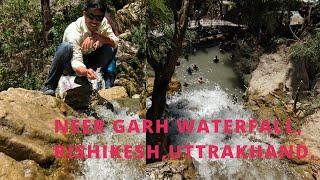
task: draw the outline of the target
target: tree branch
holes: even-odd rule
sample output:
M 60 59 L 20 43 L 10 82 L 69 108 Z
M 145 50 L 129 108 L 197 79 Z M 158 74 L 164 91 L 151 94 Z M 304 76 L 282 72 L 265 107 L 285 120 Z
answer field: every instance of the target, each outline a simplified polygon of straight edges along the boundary
M 154 71 L 160 71 L 161 69 L 161 64 L 155 60 L 157 59 L 154 58 L 154 56 L 149 46 L 146 47 L 146 52 L 147 62 L 150 64 Z
M 169 52 L 168 53 L 164 67 L 165 73 L 164 71 L 165 81 L 169 81 L 171 78 L 174 72 L 176 63 L 180 55 L 182 46 L 182 42 L 185 36 L 186 31 L 188 23 L 188 17 L 190 13 L 192 7 L 194 3 L 194 0 L 183 0 L 179 11 L 175 16 L 177 15 L 178 19 L 175 19 L 175 28 L 173 37 L 171 41 L 173 45 Z

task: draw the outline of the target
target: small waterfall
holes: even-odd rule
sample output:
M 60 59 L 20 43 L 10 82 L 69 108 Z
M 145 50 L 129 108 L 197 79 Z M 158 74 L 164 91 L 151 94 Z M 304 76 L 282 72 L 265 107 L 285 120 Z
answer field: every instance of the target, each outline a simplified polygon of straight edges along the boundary
M 238 119 L 249 120 L 251 117 L 250 112 L 244 109 L 241 104 L 233 102 L 233 99 L 217 85 L 210 87 L 208 86 L 203 89 L 191 89 L 173 97 L 168 100 L 168 109 L 167 116 L 173 121 L 180 118 L 199 120 L 204 119 L 208 120 L 215 119 L 229 119 L 234 120 Z M 228 158 L 222 159 L 209 159 L 204 152 L 204 158 L 198 158 L 198 151 L 194 149 L 190 152 L 195 165 L 202 179 L 276 179 L 286 179 L 286 167 L 278 160 L 256 160 L 232 159 Z M 174 145 L 183 145 L 187 144 L 200 145 L 210 145 L 212 144 L 223 148 L 225 144 L 231 145 L 234 153 L 235 151 L 236 145 L 261 145 L 264 147 L 268 144 L 273 144 L 276 148 L 279 144 L 276 140 L 269 137 L 270 136 L 262 135 L 257 133 L 245 135 L 235 134 L 227 135 L 222 132 L 217 133 L 201 134 L 196 133 L 190 134 L 179 134 L 174 126 L 171 126 L 170 137 Z M 213 129 L 212 124 L 208 123 L 210 129 Z M 218 128 L 222 130 L 222 126 Z
M 244 109 L 240 103 L 235 103 L 230 95 L 223 90 L 219 86 L 205 87 L 207 88 L 189 90 L 176 95 L 168 99 L 168 108 L 166 115 L 172 122 L 176 119 L 194 119 L 196 120 L 205 119 L 209 120 L 214 119 L 240 119 L 247 120 L 251 118 L 250 112 Z M 292 179 L 288 177 L 286 164 L 278 160 L 258 160 L 232 159 L 228 158 L 222 159 L 210 159 L 207 157 L 199 158 L 196 149 L 190 152 L 193 159 L 193 163 L 198 171 L 201 179 Z M 84 160 L 84 179 L 91 179 L 105 180 L 112 179 L 147 179 L 145 173 L 145 160 L 107 159 L 93 159 Z M 233 148 L 237 145 L 260 145 L 265 146 L 270 143 L 277 147 L 279 144 L 276 140 L 264 135 L 258 133 L 245 135 L 235 134 L 229 136 L 221 132 L 219 133 L 199 134 L 195 133 L 191 134 L 179 134 L 174 126 L 171 126 L 169 136 L 173 145 L 183 145 L 187 144 L 202 145 L 214 144 L 222 148 L 225 144 L 229 144 Z M 127 126 L 131 119 L 139 119 L 137 114 L 128 114 L 126 109 L 119 108 L 118 104 L 114 102 L 115 112 L 112 112 L 103 106 L 96 106 L 96 113 L 108 123 L 104 135 L 93 135 L 85 137 L 84 144 L 113 144 L 123 145 L 125 144 L 136 145 L 145 143 L 145 134 L 141 133 L 127 134 L 114 134 L 111 122 L 115 119 L 124 119 Z M 150 100 L 146 103 L 150 104 Z
M 144 169 L 145 165 L 145 160 L 138 160 L 134 159 L 130 160 L 126 159 L 110 159 L 112 158 L 102 159 L 104 158 L 98 159 L 93 158 L 91 159 L 86 159 L 83 164 L 84 166 L 84 179 L 107 180 L 140 179 L 145 179 L 145 173 Z M 125 120 L 124 124 L 128 127 L 128 122 L 132 119 L 139 120 L 138 114 L 130 113 L 128 116 L 127 109 L 120 108 L 116 102 L 113 102 L 114 108 L 114 113 L 110 110 L 103 106 L 97 106 L 95 109 L 97 114 L 108 123 L 105 129 L 105 133 L 101 135 L 93 135 L 85 137 L 83 144 L 102 144 L 129 145 L 136 145 L 145 144 L 145 134 L 141 133 L 121 134 L 114 133 L 113 130 L 112 121 L 115 119 L 121 119 Z M 139 124 L 140 128 L 143 125 Z
M 177 119 L 190 119 L 199 120 L 204 119 L 208 120 L 215 119 L 229 119 L 234 120 L 239 119 L 248 120 L 252 118 L 250 112 L 244 109 L 241 103 L 236 99 L 242 95 L 235 83 L 237 78 L 235 73 L 223 61 L 218 64 L 213 64 L 211 58 L 218 54 L 221 58 L 225 56 L 220 54 L 217 47 L 212 47 L 206 52 L 200 52 L 195 56 L 191 56 L 188 62 L 183 60 L 180 67 L 176 69 L 177 76 L 181 83 L 187 82 L 189 86 L 183 87 L 183 91 L 167 99 L 168 108 L 165 114 L 170 120 L 170 130 L 169 134 L 170 142 L 175 145 L 183 145 L 187 144 L 200 145 L 215 145 L 223 148 L 225 144 L 230 145 L 235 153 L 235 145 L 261 145 L 265 147 L 270 144 L 274 145 L 276 149 L 279 145 L 279 142 L 269 136 L 256 133 L 248 134 L 244 135 L 238 134 L 227 135 L 222 132 L 205 134 L 179 134 L 173 122 Z M 288 168 L 286 163 L 280 160 L 274 159 L 266 160 L 268 159 L 232 159 L 228 158 L 220 159 L 198 158 L 198 151 L 194 150 L 190 152 L 193 158 L 193 162 L 200 176 L 200 179 L 251 179 L 255 180 L 284 179 L 294 179 L 292 175 L 288 172 Z M 85 175 L 85 179 L 147 179 L 145 173 L 144 167 L 146 166 L 144 160 L 95 159 L 87 159 L 84 161 Z M 115 119 L 123 119 L 128 124 L 131 119 L 139 119 L 138 114 L 130 114 L 125 110 L 113 103 L 115 107 L 114 113 L 102 106 L 99 106 L 95 109 L 97 114 L 109 123 L 105 130 L 105 134 L 101 135 L 86 136 L 84 143 L 89 144 L 102 143 L 113 144 L 127 144 L 136 145 L 146 143 L 145 134 L 114 134 L 111 122 Z M 200 70 L 190 75 L 184 70 L 196 63 Z M 203 77 L 205 83 L 201 84 L 197 81 L 199 77 Z M 151 106 L 150 97 L 147 101 L 147 107 Z M 210 129 L 213 129 L 211 123 L 208 123 Z

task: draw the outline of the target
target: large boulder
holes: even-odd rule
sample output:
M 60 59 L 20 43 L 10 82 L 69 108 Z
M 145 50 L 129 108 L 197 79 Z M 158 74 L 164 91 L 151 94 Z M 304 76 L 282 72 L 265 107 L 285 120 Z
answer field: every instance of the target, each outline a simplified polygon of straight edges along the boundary
M 98 92 L 99 95 L 103 98 L 109 101 L 117 99 L 125 98 L 129 96 L 128 95 L 125 88 L 121 86 L 114 86 L 114 87 L 107 89 L 103 89 Z
M 290 165 L 289 171 L 293 172 L 296 176 L 304 177 L 300 179 L 320 179 L 320 150 L 319 146 L 320 142 L 319 138 L 320 134 L 320 108 L 315 113 L 305 118 L 304 121 L 305 122 L 302 126 L 301 135 L 294 135 L 290 136 L 286 144 L 290 145 L 295 144 L 302 144 L 307 146 L 308 150 L 308 155 L 304 158 L 300 159 L 296 158 L 291 159 L 292 165 Z
M 118 24 L 118 29 L 120 33 L 124 33 L 127 30 L 131 31 L 133 27 L 139 25 L 141 21 L 144 16 L 144 13 L 142 13 L 143 7 L 142 9 L 142 5 L 143 5 L 141 0 L 125 5 L 122 9 L 118 10 L 116 14 L 116 21 Z
M 47 167 L 54 162 L 53 147 L 52 149 L 54 143 L 70 143 L 70 139 L 65 135 L 60 133 L 56 134 L 54 132 L 54 119 L 67 119 L 67 117 L 72 117 L 77 116 L 77 113 L 70 108 L 70 107 L 60 100 L 54 97 L 43 95 L 40 92 L 36 91 L 27 90 L 19 88 L 17 89 L 11 88 L 6 91 L 0 92 L 0 151 L 14 159 L 19 161 L 28 159 L 36 162 L 41 166 Z
M 92 84 L 88 81 L 86 77 L 70 76 L 62 76 L 59 81 L 58 86 L 56 91 L 57 97 L 61 98 L 64 102 L 70 106 L 75 109 L 85 109 L 89 107 L 91 102 L 93 93 L 93 89 Z M 94 83 L 97 85 L 97 82 Z
M 116 86 L 123 86 L 126 90 L 126 91 L 130 97 L 138 93 L 139 88 L 137 82 L 133 79 L 129 79 L 121 78 L 115 81 L 115 83 Z
M 38 164 L 31 160 L 25 160 L 21 162 L 19 162 L 6 155 L 5 154 L 0 152 L 0 179 L 12 180 L 19 179 L 33 180 L 36 179 L 46 179 L 46 177 L 42 171 L 39 169 L 41 169 Z
M 249 83 L 248 94 L 251 95 L 256 95 L 262 97 L 264 97 L 269 94 L 279 89 L 282 90 L 286 87 L 287 76 L 289 72 L 292 68 L 292 64 L 286 60 L 285 54 L 277 52 L 279 53 L 271 54 L 266 54 L 262 56 L 261 56 L 259 64 L 256 70 L 253 71 L 252 76 L 252 77 Z
M 318 165 L 320 165 L 320 148 L 319 150 L 320 141 L 319 136 L 320 138 L 320 110 L 317 110 L 315 113 L 307 117 L 306 116 L 305 122 L 306 122 L 302 127 L 301 132 L 302 132 L 300 136 L 294 137 L 296 138 L 292 141 L 298 144 L 300 144 L 298 143 L 304 144 L 308 147 L 308 151 L 309 151 L 308 155 L 305 159 L 301 160 L 298 161 L 301 162 L 313 162 L 318 161 Z
M 128 41 L 123 41 L 125 40 L 120 39 L 118 46 L 118 50 L 116 56 L 120 62 L 125 62 L 134 57 L 136 57 L 138 50 L 138 49 L 135 45 Z

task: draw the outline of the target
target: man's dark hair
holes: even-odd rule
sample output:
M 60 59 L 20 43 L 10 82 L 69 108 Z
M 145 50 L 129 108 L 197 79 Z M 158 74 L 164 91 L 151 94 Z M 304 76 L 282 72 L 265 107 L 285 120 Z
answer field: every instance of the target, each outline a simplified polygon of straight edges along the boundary
M 84 6 L 84 10 L 86 11 L 91 8 L 95 8 L 100 9 L 104 14 L 106 11 L 106 5 L 104 0 L 87 0 Z

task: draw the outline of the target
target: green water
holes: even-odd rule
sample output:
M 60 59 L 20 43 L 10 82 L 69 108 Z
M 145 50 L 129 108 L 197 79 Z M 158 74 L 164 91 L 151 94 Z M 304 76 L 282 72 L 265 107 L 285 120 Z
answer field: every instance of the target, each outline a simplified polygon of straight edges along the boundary
M 176 67 L 176 74 L 182 85 L 186 82 L 191 85 L 186 87 L 182 86 L 184 90 L 198 89 L 211 87 L 217 85 L 219 85 L 222 89 L 226 91 L 230 94 L 234 94 L 241 98 L 243 90 L 237 76 L 228 62 L 232 56 L 227 53 L 222 54 L 217 46 L 214 47 L 204 48 L 198 51 L 194 55 L 190 55 L 188 62 L 185 58 L 180 58 L 181 65 Z M 192 75 L 189 75 L 187 71 L 186 71 L 188 67 L 192 67 L 195 63 L 199 67 L 199 71 L 193 71 Z M 220 61 L 216 63 L 212 60 L 217 56 Z M 205 82 L 201 84 L 198 80 L 201 76 Z

